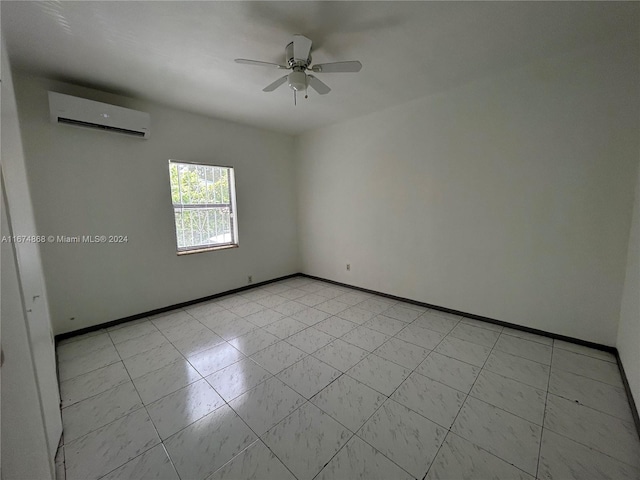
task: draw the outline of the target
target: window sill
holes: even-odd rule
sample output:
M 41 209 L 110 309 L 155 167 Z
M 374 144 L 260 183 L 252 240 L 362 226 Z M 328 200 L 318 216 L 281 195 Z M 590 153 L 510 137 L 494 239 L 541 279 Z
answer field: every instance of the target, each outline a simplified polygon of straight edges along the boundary
M 179 251 L 177 253 L 178 256 L 193 254 L 207 252 L 222 250 L 237 248 L 240 246 L 237 244 L 228 245 L 200 248 L 191 250 Z

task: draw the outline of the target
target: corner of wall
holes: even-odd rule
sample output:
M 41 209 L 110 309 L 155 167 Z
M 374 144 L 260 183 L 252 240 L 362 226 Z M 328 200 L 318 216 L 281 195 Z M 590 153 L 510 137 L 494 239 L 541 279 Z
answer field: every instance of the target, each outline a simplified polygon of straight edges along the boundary
M 632 221 L 629 237 L 626 272 L 620 310 L 620 314 L 616 346 L 625 372 L 630 389 L 635 401 L 636 405 L 640 405 L 640 162 L 639 162 Z
M 303 272 L 304 270 L 302 250 L 302 235 L 300 226 L 301 224 L 301 179 L 301 160 L 303 153 L 301 143 L 301 136 L 305 134 L 303 133 L 293 136 L 292 145 L 292 159 L 294 174 L 294 185 L 296 229 L 296 250 L 296 263 L 298 272 Z

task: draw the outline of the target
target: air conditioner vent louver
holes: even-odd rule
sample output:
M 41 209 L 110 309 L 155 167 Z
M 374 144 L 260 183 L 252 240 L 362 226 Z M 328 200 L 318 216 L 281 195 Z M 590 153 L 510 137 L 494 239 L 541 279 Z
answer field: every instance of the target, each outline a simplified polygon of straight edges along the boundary
M 49 92 L 49 100 L 51 121 L 55 123 L 93 129 L 132 136 L 139 138 L 148 138 L 150 133 L 150 117 L 148 113 L 138 111 L 126 108 L 53 92 Z
M 60 117 L 58 117 L 58 123 L 60 123 L 90 128 L 108 131 L 125 134 L 138 137 L 144 137 L 146 133 L 139 131 L 135 131 L 121 128 L 102 125 L 76 120 Z

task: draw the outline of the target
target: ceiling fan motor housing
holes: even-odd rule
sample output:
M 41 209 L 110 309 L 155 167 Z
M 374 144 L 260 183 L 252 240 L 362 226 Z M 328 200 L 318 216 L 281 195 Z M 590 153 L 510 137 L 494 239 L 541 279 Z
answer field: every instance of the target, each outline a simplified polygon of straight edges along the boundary
M 307 59 L 296 59 L 294 56 L 294 43 L 290 42 L 285 49 L 285 57 L 289 66 L 293 68 L 297 66 L 307 68 L 311 63 L 312 59 L 310 53 Z

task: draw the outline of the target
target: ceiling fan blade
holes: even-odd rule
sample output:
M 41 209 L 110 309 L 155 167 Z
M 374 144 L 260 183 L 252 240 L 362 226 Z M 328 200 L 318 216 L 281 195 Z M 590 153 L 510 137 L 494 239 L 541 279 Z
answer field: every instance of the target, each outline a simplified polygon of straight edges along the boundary
M 244 64 L 258 66 L 262 66 L 279 69 L 289 69 L 286 66 L 273 63 L 254 60 L 244 59 L 235 59 L 235 62 L 240 64 Z
M 317 64 L 310 68 L 312 71 L 320 73 L 335 73 L 358 72 L 362 69 L 362 64 L 358 61 L 346 61 L 342 62 L 337 62 L 322 64 Z
M 310 50 L 311 52 L 312 41 L 306 37 L 302 35 L 293 35 L 293 52 L 294 59 L 299 60 L 305 61 L 309 58 Z
M 285 75 L 272 83 L 263 89 L 264 92 L 269 92 L 273 91 L 281 85 L 285 83 L 287 81 L 288 75 Z
M 329 87 L 317 78 L 311 75 L 308 75 L 308 79 L 309 86 L 313 88 L 315 90 L 321 95 L 328 94 L 331 90 Z

